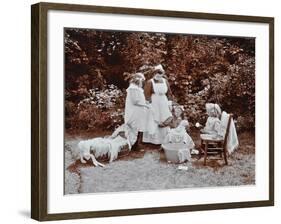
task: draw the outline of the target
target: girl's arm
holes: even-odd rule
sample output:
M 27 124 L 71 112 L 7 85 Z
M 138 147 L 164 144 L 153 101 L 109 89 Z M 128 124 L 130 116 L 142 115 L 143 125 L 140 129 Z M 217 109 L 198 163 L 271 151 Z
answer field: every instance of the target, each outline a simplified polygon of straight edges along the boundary
M 163 122 L 159 124 L 159 127 L 166 127 L 171 125 L 173 118 L 172 116 L 168 118 Z
M 133 104 L 138 106 L 143 107 L 149 108 L 149 107 L 144 100 L 144 97 L 140 95 L 143 94 L 143 93 L 138 90 L 133 89 L 135 90 L 130 90 L 131 92 L 131 97 Z

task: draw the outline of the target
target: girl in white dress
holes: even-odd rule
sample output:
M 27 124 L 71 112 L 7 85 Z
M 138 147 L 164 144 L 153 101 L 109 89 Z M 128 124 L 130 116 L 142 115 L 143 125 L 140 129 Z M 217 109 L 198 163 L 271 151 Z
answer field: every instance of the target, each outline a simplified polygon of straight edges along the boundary
M 161 124 L 169 118 L 173 116 L 170 110 L 170 104 L 168 98 L 166 94 L 170 91 L 169 86 L 167 80 L 163 78 L 163 72 L 157 68 L 156 73 L 153 78 L 149 80 L 145 87 L 146 94 L 147 100 L 151 102 L 151 107 L 148 113 L 146 127 L 147 131 L 143 135 L 143 142 L 147 143 L 158 144 L 163 144 L 165 137 L 168 133 L 169 127 L 162 127 Z
M 206 103 L 206 109 L 208 116 L 205 126 L 201 131 L 201 133 L 206 134 L 213 135 L 215 136 L 219 134 L 221 127 L 221 123 L 220 119 L 221 113 L 221 109 L 218 104 L 208 103 Z
M 142 73 L 137 73 L 132 76 L 132 77 L 130 81 L 130 84 L 126 91 L 127 91 L 126 101 L 125 106 L 125 118 L 124 116 L 125 124 L 127 125 L 133 130 L 138 133 L 136 144 L 133 145 L 133 149 L 137 149 L 141 141 L 142 136 L 142 132 L 146 131 L 146 118 L 147 110 L 149 107 L 145 100 L 144 91 L 142 88 L 142 84 L 145 79 Z

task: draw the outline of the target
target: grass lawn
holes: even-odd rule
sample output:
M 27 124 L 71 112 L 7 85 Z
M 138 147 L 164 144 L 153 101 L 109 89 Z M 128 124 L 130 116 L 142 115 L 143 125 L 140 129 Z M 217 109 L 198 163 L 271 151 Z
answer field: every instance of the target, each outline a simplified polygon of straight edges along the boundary
M 223 160 L 216 158 L 212 158 L 207 161 L 207 166 L 203 166 L 203 158 L 197 161 L 197 157 L 193 157 L 192 161 L 181 164 L 188 167 L 188 170 L 178 170 L 179 164 L 175 164 L 167 163 L 164 153 L 158 147 L 151 145 L 146 145 L 139 151 L 132 151 L 128 154 L 122 155 L 116 160 L 110 164 L 105 162 L 106 166 L 104 168 L 100 167 L 94 167 L 91 163 L 81 164 L 77 157 L 77 143 L 82 139 L 105 135 L 110 133 L 83 133 L 79 135 L 72 133 L 66 134 L 65 149 L 65 194 L 85 193 L 108 192 L 152 190 L 206 187 L 228 186 L 251 185 L 255 184 L 255 137 L 253 132 L 244 132 L 238 134 L 240 145 L 238 149 L 229 157 L 229 165 L 225 166 Z M 192 136 L 197 148 L 199 145 L 200 139 L 198 130 L 192 130 Z

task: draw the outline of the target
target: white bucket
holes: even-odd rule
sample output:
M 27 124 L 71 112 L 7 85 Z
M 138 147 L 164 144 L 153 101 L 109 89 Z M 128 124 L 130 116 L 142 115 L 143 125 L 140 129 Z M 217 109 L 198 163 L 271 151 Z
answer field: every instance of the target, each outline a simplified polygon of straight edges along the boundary
M 162 148 L 164 149 L 165 155 L 168 162 L 177 163 L 182 163 L 186 161 L 190 161 L 191 158 L 190 151 L 187 147 L 187 145 L 183 143 L 168 143 L 166 144 L 162 144 Z

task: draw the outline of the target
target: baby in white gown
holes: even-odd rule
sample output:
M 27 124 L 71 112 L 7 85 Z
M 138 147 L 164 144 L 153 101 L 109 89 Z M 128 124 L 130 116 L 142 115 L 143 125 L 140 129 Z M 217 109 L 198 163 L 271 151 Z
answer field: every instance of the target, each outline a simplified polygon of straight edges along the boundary
M 205 126 L 201 131 L 202 134 L 207 134 L 216 136 L 220 133 L 221 127 L 221 123 L 220 119 L 221 113 L 221 109 L 218 104 L 208 103 L 206 105 L 206 109 L 208 116 Z
M 165 150 L 165 154 L 168 153 L 166 156 L 168 161 L 169 159 L 169 155 L 168 154 L 172 153 L 172 154 L 176 153 L 177 154 L 178 162 L 183 162 L 192 160 L 191 159 L 191 151 L 194 149 L 195 145 L 192 139 L 187 132 L 189 128 L 189 123 L 183 116 L 183 112 L 184 110 L 182 106 L 175 104 L 177 105 L 173 105 L 172 111 L 173 115 L 172 119 L 168 119 L 160 125 L 163 126 L 168 125 L 170 128 L 164 140 L 164 144 L 162 144 L 162 148 Z M 166 152 L 167 150 L 171 152 Z
M 183 116 L 184 108 L 178 104 L 174 104 L 172 107 L 172 112 L 173 116 L 171 119 L 167 119 L 166 121 L 161 124 L 161 127 L 165 125 L 170 127 L 170 129 L 167 134 L 164 141 L 166 143 L 181 143 L 186 144 L 187 147 L 190 151 L 195 146 L 193 141 L 192 139 L 187 132 L 189 128 L 189 123 Z
M 179 125 L 175 128 L 170 129 L 165 139 L 165 143 L 181 143 L 186 144 L 187 147 L 190 151 L 195 146 L 193 141 L 186 131 L 186 128 L 188 128 L 189 124 L 187 120 L 182 120 Z

